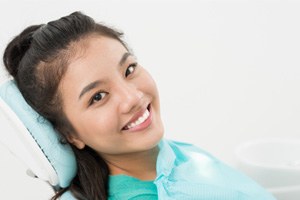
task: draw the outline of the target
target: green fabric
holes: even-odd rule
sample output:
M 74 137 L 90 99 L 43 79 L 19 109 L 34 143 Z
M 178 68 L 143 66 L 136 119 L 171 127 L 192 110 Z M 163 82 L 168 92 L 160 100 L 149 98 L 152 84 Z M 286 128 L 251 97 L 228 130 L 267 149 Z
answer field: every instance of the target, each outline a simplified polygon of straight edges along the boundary
M 156 200 L 158 199 L 157 194 L 157 188 L 153 181 L 143 181 L 136 178 L 125 175 L 115 175 L 109 177 L 109 200 L 122 200 L 126 199 L 131 200 Z
M 109 192 L 110 196 L 109 200 L 152 200 L 156 199 L 165 200 L 276 200 L 273 196 L 252 180 L 241 173 L 237 171 L 218 160 L 214 157 L 201 149 L 190 144 L 168 140 L 162 140 L 159 144 L 159 151 L 156 168 L 157 175 L 154 181 L 142 181 L 135 178 L 123 175 L 111 176 L 109 185 L 110 187 Z

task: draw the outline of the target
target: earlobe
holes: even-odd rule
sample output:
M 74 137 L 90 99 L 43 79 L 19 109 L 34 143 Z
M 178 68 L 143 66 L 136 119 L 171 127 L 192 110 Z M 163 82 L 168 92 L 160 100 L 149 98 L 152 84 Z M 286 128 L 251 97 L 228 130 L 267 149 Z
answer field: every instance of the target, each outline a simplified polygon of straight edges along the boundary
M 68 135 L 67 138 L 68 142 L 72 144 L 78 148 L 79 149 L 83 149 L 85 147 L 85 143 L 78 138 L 71 135 Z

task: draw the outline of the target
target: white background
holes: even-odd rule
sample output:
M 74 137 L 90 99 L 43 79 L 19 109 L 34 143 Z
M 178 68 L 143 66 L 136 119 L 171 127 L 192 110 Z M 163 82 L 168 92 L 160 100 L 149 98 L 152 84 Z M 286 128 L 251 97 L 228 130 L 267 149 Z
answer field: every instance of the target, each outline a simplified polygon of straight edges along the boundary
M 296 1 L 173 1 L 143 1 L 139 0 L 99 1 L 27 1 L 11 1 L 0 1 L 0 50 L 1 56 L 6 45 L 12 37 L 31 24 L 39 24 L 53 20 L 77 10 L 82 11 L 92 17 L 97 21 L 101 21 L 125 31 L 127 41 L 137 56 L 140 63 L 150 71 L 157 83 L 160 92 L 162 115 L 165 127 L 165 135 L 169 138 L 193 143 L 207 150 L 222 160 L 232 165 L 235 163 L 234 150 L 238 144 L 252 139 L 270 137 L 300 139 L 300 3 Z M 0 194 L 7 195 L 8 199 L 42 199 L 42 197 L 31 196 L 37 189 L 36 184 L 43 189 L 45 195 L 50 190 L 46 186 L 23 176 L 23 167 L 5 148 L 0 146 L 1 170 Z M 0 77 L 0 82 L 7 78 L 1 62 Z M 15 190 L 12 186 L 24 189 Z

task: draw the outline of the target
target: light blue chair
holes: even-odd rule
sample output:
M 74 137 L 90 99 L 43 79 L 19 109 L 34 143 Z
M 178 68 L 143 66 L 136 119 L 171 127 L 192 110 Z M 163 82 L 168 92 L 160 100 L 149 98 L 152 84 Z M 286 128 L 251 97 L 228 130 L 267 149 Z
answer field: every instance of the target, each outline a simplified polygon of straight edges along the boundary
M 1 123 L 6 123 L 10 128 L 9 132 L 1 130 L 0 135 L 0 140 L 20 159 L 24 162 L 31 174 L 47 182 L 52 186 L 54 190 L 67 187 L 76 174 L 77 170 L 76 160 L 73 152 L 70 146 L 66 144 L 61 144 L 58 133 L 55 131 L 50 123 L 36 112 L 27 104 L 16 85 L 15 80 L 9 80 L 0 85 L 0 109 Z M 75 199 L 70 192 L 67 192 L 59 199 L 64 200 L 75 200 Z M 19 145 L 12 145 L 17 143 Z

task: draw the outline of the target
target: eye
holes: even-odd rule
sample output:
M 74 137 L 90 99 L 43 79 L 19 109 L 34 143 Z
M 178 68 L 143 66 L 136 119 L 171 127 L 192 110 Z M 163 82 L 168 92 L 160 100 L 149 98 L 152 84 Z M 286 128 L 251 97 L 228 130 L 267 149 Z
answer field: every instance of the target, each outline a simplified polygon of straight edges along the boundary
M 97 102 L 101 101 L 107 94 L 106 92 L 98 92 L 93 96 L 92 97 L 90 101 L 90 105 Z
M 125 78 L 126 77 L 133 73 L 136 67 L 137 67 L 137 63 L 132 63 L 134 64 L 130 64 L 126 70 L 125 74 Z

